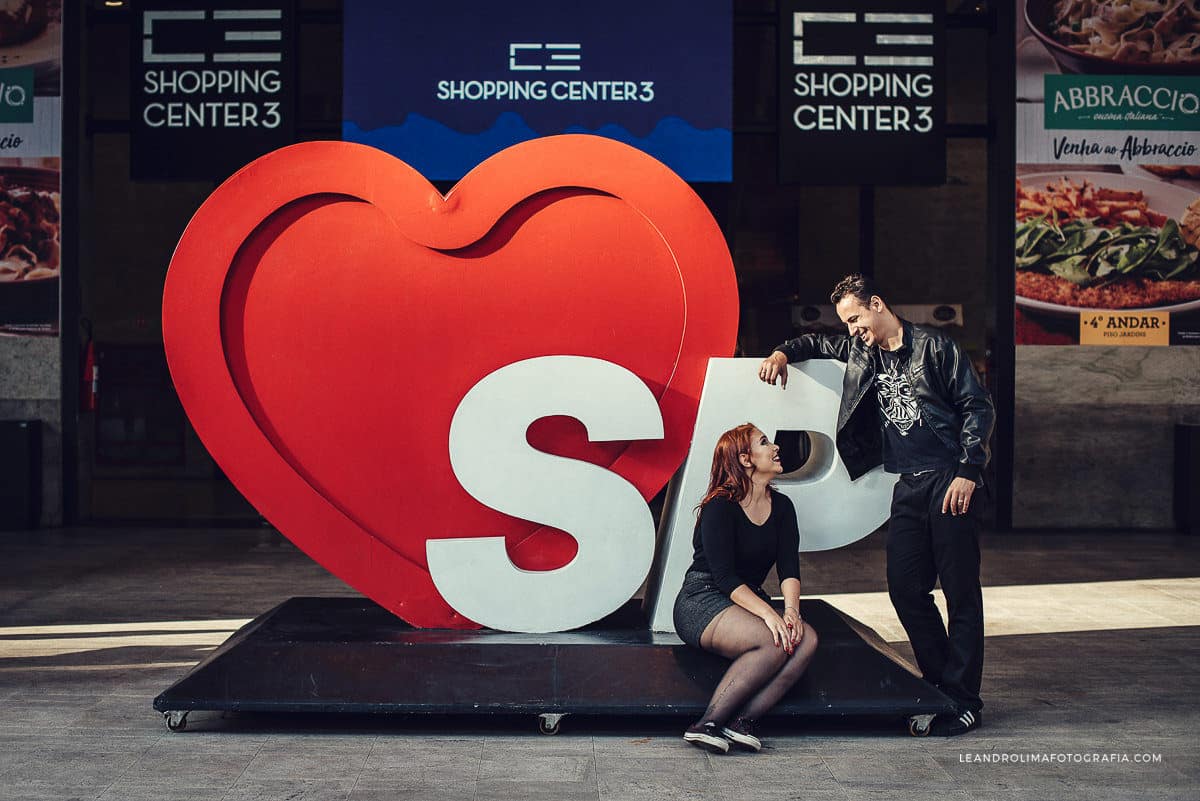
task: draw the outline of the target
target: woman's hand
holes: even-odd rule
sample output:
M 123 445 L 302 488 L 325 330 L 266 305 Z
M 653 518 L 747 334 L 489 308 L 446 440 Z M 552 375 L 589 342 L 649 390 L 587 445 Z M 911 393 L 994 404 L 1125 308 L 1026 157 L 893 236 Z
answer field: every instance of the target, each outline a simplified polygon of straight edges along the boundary
M 762 619 L 772 634 L 775 647 L 783 647 L 786 652 L 790 654 L 793 652 L 794 648 L 792 637 L 783 619 L 773 610 L 763 615 Z
M 782 619 L 789 633 L 791 645 L 794 646 L 800 643 L 804 635 L 804 625 L 797 609 L 788 606 L 785 612 Z

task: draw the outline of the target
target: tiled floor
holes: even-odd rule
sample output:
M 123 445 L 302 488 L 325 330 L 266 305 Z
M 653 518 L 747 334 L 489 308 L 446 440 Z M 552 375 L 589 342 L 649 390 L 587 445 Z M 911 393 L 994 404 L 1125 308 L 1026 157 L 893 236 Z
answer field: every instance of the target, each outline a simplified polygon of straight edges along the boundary
M 0 537 L 0 799 L 477 799 L 764 799 L 948 798 L 953 799 L 1200 799 L 1200 541 L 1166 535 L 1045 533 L 986 537 L 984 578 L 988 621 L 985 728 L 965 737 L 947 740 L 909 738 L 890 723 L 844 726 L 785 723 L 768 730 L 769 749 L 758 755 L 707 756 L 678 740 L 679 720 L 566 720 L 559 737 L 540 736 L 529 719 L 384 719 L 192 714 L 187 732 L 169 734 L 149 704 L 157 694 L 245 621 L 291 595 L 343 594 L 347 588 L 270 531 L 167 531 L 88 529 Z M 882 537 L 877 535 L 845 549 L 803 557 L 805 593 L 825 596 L 893 641 L 903 637 L 883 591 Z

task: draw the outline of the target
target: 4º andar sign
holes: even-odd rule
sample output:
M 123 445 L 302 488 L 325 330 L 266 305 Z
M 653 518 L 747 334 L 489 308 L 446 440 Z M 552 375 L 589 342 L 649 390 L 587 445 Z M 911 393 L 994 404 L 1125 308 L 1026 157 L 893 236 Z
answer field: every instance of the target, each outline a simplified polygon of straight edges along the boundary
M 1080 316 L 1080 345 L 1112 345 L 1165 346 L 1170 345 L 1170 315 L 1166 312 L 1117 311 L 1082 312 Z

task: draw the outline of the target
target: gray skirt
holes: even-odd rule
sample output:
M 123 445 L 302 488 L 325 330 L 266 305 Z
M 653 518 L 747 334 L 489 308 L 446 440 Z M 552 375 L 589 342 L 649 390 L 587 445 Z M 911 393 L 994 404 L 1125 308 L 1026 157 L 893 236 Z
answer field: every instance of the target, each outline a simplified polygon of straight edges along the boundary
M 677 634 L 686 644 L 699 648 L 702 633 L 712 620 L 721 612 L 733 605 L 733 601 L 718 588 L 711 574 L 697 571 L 689 571 L 685 576 L 682 586 L 674 604 L 673 615 L 674 623 Z
M 718 588 L 712 575 L 706 572 L 689 570 L 686 574 L 682 586 L 674 604 L 673 617 L 677 634 L 688 645 L 699 648 L 702 633 L 716 616 L 726 609 L 736 604 Z M 771 604 L 771 598 L 759 587 L 754 591 L 764 600 Z

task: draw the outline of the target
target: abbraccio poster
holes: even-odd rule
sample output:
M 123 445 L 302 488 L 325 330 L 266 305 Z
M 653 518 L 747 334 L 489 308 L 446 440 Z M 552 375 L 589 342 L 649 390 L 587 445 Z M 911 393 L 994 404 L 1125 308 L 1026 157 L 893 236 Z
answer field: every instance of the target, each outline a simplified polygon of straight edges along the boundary
M 1016 344 L 1161 345 L 1200 344 L 1200 20 L 1193 3 L 1177 0 L 1132 3 L 1119 0 L 1021 0 L 1017 37 L 1016 175 Z
M 0 5 L 0 335 L 55 336 L 59 331 L 60 219 L 62 0 L 32 0 L 23 3 Z

